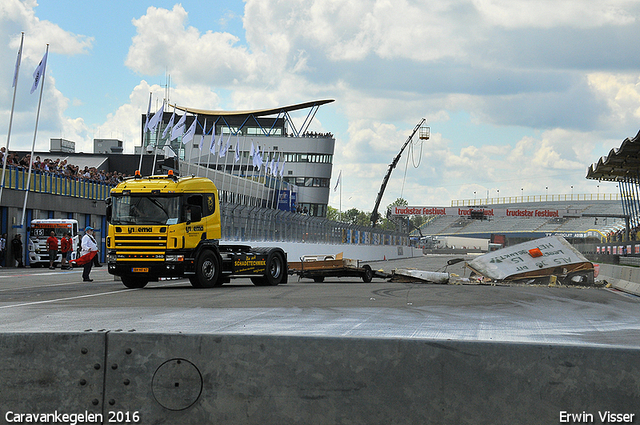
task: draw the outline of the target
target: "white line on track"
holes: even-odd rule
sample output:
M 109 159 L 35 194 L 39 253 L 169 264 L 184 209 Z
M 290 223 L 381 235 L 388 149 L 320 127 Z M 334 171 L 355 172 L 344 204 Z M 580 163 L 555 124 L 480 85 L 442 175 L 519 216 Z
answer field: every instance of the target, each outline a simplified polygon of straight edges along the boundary
M 61 301 L 65 301 L 105 295 L 109 295 L 118 293 L 122 293 L 132 291 L 141 290 L 136 288 L 134 289 L 121 289 L 114 291 L 105 292 L 94 294 L 90 294 L 63 298 L 59 298 L 48 300 L 29 302 L 24 303 L 1 306 L 0 305 L 0 309 L 5 309 L 15 307 L 20 307 L 34 305 L 50 303 Z M 159 285 L 159 287 L 170 286 L 175 283 L 171 283 L 173 284 Z M 56 284 L 51 286 L 57 286 Z M 34 287 L 37 288 L 42 288 L 40 287 Z M 31 287 L 27 289 L 32 289 Z

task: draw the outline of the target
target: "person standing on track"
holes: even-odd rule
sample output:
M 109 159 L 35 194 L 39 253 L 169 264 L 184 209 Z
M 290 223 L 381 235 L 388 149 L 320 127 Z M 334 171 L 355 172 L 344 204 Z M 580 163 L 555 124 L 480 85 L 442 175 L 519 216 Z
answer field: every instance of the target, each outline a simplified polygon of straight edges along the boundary
M 49 255 L 49 262 L 50 264 L 49 269 L 55 269 L 54 262 L 57 260 L 59 242 L 56 236 L 54 231 L 51 231 L 48 239 L 47 237 L 46 243 Z
M 85 229 L 85 234 L 82 239 L 81 246 L 81 256 L 95 251 L 97 256 L 98 247 L 97 243 L 93 235 L 93 228 L 88 225 Z M 93 259 L 84 264 L 83 275 L 83 282 L 92 282 L 93 280 L 90 276 L 91 269 L 93 265 Z
M 16 263 L 16 267 L 23 268 L 24 266 L 22 258 L 22 246 L 23 246 L 21 238 L 21 234 L 17 233 L 13 238 L 11 244 L 13 256 Z
M 61 254 L 61 270 L 65 270 L 70 269 L 69 263 L 72 249 L 72 242 L 70 232 L 66 232 L 60 242 Z

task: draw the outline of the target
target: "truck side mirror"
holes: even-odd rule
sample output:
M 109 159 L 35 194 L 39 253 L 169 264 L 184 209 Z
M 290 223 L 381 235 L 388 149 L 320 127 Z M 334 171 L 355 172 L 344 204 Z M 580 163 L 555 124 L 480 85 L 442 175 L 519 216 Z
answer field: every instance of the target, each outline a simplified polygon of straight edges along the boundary
M 112 199 L 111 197 L 107 197 L 105 200 L 106 208 L 106 219 L 109 223 L 111 221 L 112 209 Z

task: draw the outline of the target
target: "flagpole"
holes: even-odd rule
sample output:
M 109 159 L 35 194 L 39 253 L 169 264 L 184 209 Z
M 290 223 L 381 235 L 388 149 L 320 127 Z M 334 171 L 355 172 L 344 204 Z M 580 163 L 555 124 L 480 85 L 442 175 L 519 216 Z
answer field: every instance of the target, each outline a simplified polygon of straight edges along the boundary
M 242 192 L 244 197 L 245 195 L 246 197 L 246 205 L 250 207 L 250 194 L 248 197 L 246 194 L 246 188 L 248 181 L 249 160 L 250 155 L 247 155 L 247 161 L 244 178 L 245 179 Z M 240 176 L 242 173 L 242 161 L 239 162 L 241 162 L 240 169 Z M 247 137 L 245 135 L 244 138 L 245 145 L 247 141 Z
M 141 151 L 139 165 L 138 169 L 142 174 L 142 165 L 144 150 L 144 138 L 146 135 L 148 122 L 152 98 L 152 94 L 150 91 L 149 103 L 148 110 L 144 127 L 143 132 L 141 143 Z
M 155 170 L 157 156 L 157 152 L 159 144 L 158 135 L 159 137 L 159 126 L 160 128 L 159 122 L 164 120 L 162 116 L 159 121 L 157 123 L 155 128 L 156 132 L 156 135 L 154 149 L 154 155 L 153 164 L 151 172 L 151 175 L 153 175 Z M 164 114 L 163 108 L 164 106 L 164 101 L 163 99 L 163 104 L 161 109 L 163 116 Z
M 223 169 L 223 173 L 221 185 L 224 188 L 221 190 L 225 190 L 224 187 L 224 183 L 226 179 L 226 167 L 229 155 L 229 143 L 231 136 L 231 129 L 229 126 L 229 138 L 228 136 L 227 141 L 225 144 L 225 152 L 224 150 L 225 155 L 225 159 Z M 223 138 L 223 131 L 221 134 L 221 141 Z
M 22 215 L 21 223 L 21 227 L 24 226 L 25 216 L 29 190 L 30 190 L 30 185 L 31 175 L 33 163 L 33 156 L 35 148 L 36 139 L 42 98 L 44 85 L 45 81 L 46 67 L 46 58 L 48 57 L 49 43 L 46 46 L 45 58 L 41 77 L 40 75 L 41 84 L 35 126 L 30 158 L 29 159 L 29 168 L 25 193 Z
M 215 142 L 217 152 L 216 159 L 214 178 L 217 182 L 218 172 L 218 164 L 220 156 L 220 151 L 222 147 L 223 127 L 222 125 L 221 127 L 220 136 L 220 140 Z M 216 182 L 213 183 L 215 183 L 220 195 L 220 190 L 221 190 Z M 221 188 L 221 183 L 220 186 Z
M 21 64 L 21 59 L 23 47 L 24 35 L 24 31 L 21 34 L 21 41 L 20 46 L 17 57 L 13 83 L 14 88 L 10 116 L 7 138 L 5 153 L 3 156 L 3 161 L 2 174 L 0 186 L 0 202 L 1 200 L 4 187 L 5 183 L 5 177 L 7 160 L 9 152 L 10 138 L 11 134 L 15 103 L 20 64 Z
M 184 141 L 184 140 L 186 133 L 182 135 L 183 139 L 183 145 L 185 148 L 185 160 L 186 158 L 186 150 L 188 149 L 189 152 L 187 170 L 187 177 L 190 173 L 190 171 L 192 152 L 192 147 L 191 149 L 193 139 L 188 141 L 185 145 Z M 185 122 L 185 129 L 186 127 L 186 120 Z
M 255 168 L 256 168 L 255 161 L 255 156 L 257 153 L 255 149 L 253 151 L 253 155 L 250 155 L 251 159 L 251 167 L 252 165 L 251 172 L 251 181 L 254 182 Z M 253 186 L 256 186 L 252 184 L 250 187 L 249 192 L 249 203 L 251 206 L 252 200 L 251 201 L 252 198 Z M 249 167 L 248 169 L 247 167 L 247 179 L 248 177 Z M 252 143 L 253 145 L 253 139 L 251 139 Z
M 260 200 L 261 206 L 262 204 L 262 200 L 264 196 L 265 189 L 267 186 L 267 177 L 266 179 L 267 173 L 268 165 L 265 165 L 264 170 L 265 170 L 264 177 L 264 183 L 262 191 L 261 190 Z M 267 154 L 267 164 L 268 162 L 270 157 L 270 153 L 267 151 L 264 152 Z M 265 207 L 268 208 L 268 201 Z
M 211 133 L 211 138 L 210 145 L 208 150 L 207 167 L 206 173 L 205 175 L 208 179 L 208 175 L 210 166 L 210 157 L 212 152 L 211 151 L 212 146 L 215 146 L 215 129 L 217 121 L 218 120 L 214 121 L 214 122 L 212 126 Z

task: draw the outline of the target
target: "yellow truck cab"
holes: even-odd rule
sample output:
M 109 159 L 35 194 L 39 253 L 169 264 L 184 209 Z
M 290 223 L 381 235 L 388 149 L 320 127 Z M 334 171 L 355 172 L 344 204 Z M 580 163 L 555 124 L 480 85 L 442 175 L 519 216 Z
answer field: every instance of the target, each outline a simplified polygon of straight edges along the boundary
M 142 288 L 150 281 L 163 277 L 188 277 L 193 287 L 210 287 L 222 285 L 233 277 L 248 276 L 256 286 L 275 285 L 287 282 L 287 255 L 281 248 L 273 247 L 254 248 L 244 245 L 224 245 L 219 243 L 221 236 L 221 220 L 217 187 L 210 179 L 199 177 L 176 177 L 171 172 L 167 175 L 143 177 L 136 171 L 136 176 L 126 180 L 112 189 L 107 204 L 108 235 L 106 240 L 108 269 L 109 273 L 121 277 L 123 284 L 130 288 Z

